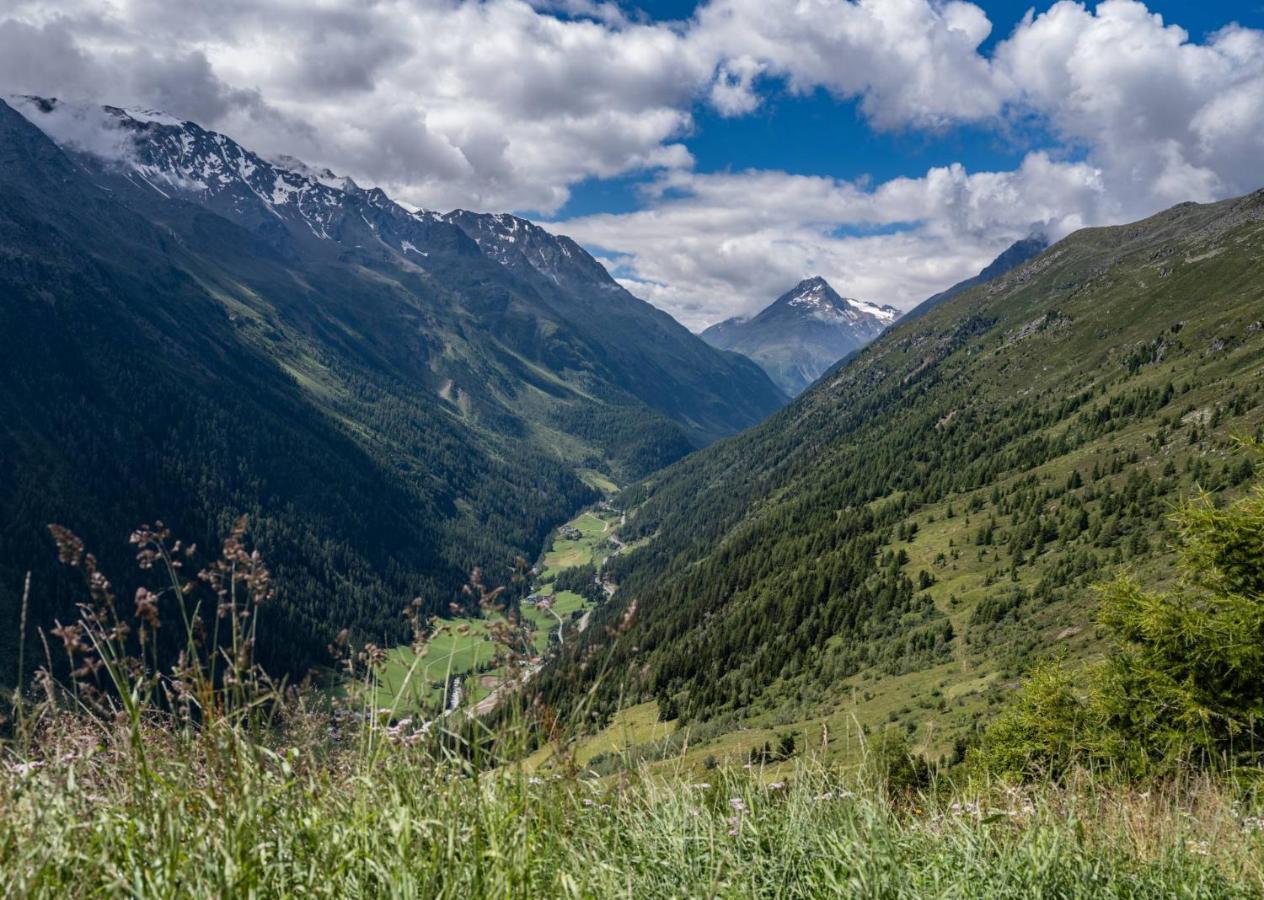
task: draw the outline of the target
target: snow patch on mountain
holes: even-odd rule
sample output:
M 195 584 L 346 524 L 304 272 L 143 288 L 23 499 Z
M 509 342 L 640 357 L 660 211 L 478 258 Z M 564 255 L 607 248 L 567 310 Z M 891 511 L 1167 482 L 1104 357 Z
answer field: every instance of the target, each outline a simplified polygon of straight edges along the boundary
M 161 111 L 128 107 L 126 108 L 115 108 L 137 122 L 150 123 L 176 127 L 180 127 L 185 124 L 182 120 Z
M 701 336 L 714 346 L 743 353 L 760 365 L 787 394 L 795 396 L 843 356 L 873 340 L 900 315 L 894 308 L 841 296 L 819 275 L 804 280 L 753 317 L 728 319 L 705 330 Z
M 879 306 L 862 300 L 847 298 L 849 303 L 857 308 L 862 312 L 880 320 L 888 324 L 900 316 L 900 311 L 892 306 L 886 305 Z
M 801 282 L 784 302 L 788 306 L 801 310 L 821 321 L 835 321 L 854 324 L 866 315 L 884 324 L 888 324 L 896 319 L 900 313 L 896 309 L 838 295 L 823 278 L 817 276 Z

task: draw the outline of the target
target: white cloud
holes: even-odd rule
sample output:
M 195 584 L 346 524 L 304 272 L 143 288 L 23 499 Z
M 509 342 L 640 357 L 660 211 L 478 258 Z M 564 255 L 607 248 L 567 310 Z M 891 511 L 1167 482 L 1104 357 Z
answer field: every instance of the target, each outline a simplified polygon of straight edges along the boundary
M 1053 161 L 1044 153 L 1032 153 L 1016 171 L 968 173 L 961 165 L 933 169 L 920 179 L 895 178 L 871 190 L 847 181 L 770 172 L 748 172 L 717 175 L 674 173 L 657 182 L 658 196 L 644 211 L 621 215 L 598 215 L 557 223 L 552 226 L 584 242 L 614 250 L 607 260 L 630 289 L 666 309 L 690 327 L 699 328 L 734 314 L 755 312 L 807 274 L 822 274 L 842 293 L 907 308 L 945 286 L 972 275 L 1018 237 L 1040 232 L 1056 239 L 1089 222 L 1109 219 L 1116 213 L 1094 166 Z
M 1264 147 L 1264 122 L 1260 117 L 1264 83 L 1264 33 L 1231 26 L 1211 36 L 1205 44 L 1191 43 L 1188 34 L 1133 0 L 1105 0 L 1091 12 L 1078 3 L 1062 0 L 1041 16 L 1027 19 L 996 51 L 997 68 L 1011 87 L 1013 103 L 1044 117 L 1064 140 L 1084 147 L 1128 210 L 1144 211 L 1184 200 L 1208 200 L 1260 186 L 1256 161 Z
M 309 4 L 291 0 L 172 5 L 156 0 L 121 0 L 111 5 L 71 0 L 54 4 L 20 3 L 0 25 L 0 82 L 9 90 L 128 105 L 156 106 L 224 132 L 266 154 L 288 153 L 382 186 L 406 202 L 435 207 L 555 209 L 567 199 L 571 185 L 586 178 L 606 178 L 648 168 L 689 165 L 690 157 L 679 140 L 692 126 L 691 104 L 711 76 L 708 63 L 689 50 L 685 36 L 667 25 L 628 23 L 608 3 L 568 2 L 541 5 L 604 20 L 559 18 L 520 0 L 461 2 L 454 0 L 330 0 Z
M 224 131 L 265 155 L 292 154 L 422 206 L 556 211 L 582 180 L 644 173 L 652 177 L 642 211 L 562 222 L 558 227 L 607 250 L 641 293 L 694 325 L 766 302 L 801 276 L 820 271 L 846 293 L 905 305 L 976 270 L 1008 242 L 1037 224 L 1052 231 L 1140 216 L 1180 200 L 1217 198 L 1257 188 L 1264 151 L 1264 32 L 1231 26 L 1198 41 L 1133 0 L 1105 0 L 1095 6 L 1063 0 L 1029 15 L 986 56 L 978 51 L 994 27 L 980 7 L 961 0 L 706 0 L 688 22 L 653 22 L 610 0 L 227 0 L 177 5 L 157 0 L 10 0 L 0 18 L 0 85 L 5 90 L 159 108 Z M 771 88 L 854 100 L 874 128 L 936 132 L 962 124 L 1049 134 L 1048 152 L 1034 152 L 1013 172 L 973 172 L 956 165 L 876 186 L 775 172 L 697 173 L 686 145 L 698 103 L 731 117 L 758 110 Z
M 711 98 L 723 112 L 746 112 L 758 105 L 756 75 L 786 79 L 791 90 L 802 93 L 823 87 L 840 98 L 860 97 L 865 114 L 879 127 L 937 126 L 957 121 L 978 119 L 999 113 L 1003 99 L 988 62 L 976 50 L 992 29 L 986 15 L 975 5 L 963 2 L 933 3 L 926 0 L 713 0 L 701 7 L 688 37 L 701 54 L 721 67 Z

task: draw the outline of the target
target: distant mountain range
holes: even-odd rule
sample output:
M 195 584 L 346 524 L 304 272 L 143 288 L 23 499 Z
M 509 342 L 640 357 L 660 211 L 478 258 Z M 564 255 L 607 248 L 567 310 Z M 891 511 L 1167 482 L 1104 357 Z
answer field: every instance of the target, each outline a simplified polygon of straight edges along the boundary
M 755 316 L 730 318 L 704 330 L 700 337 L 715 347 L 740 353 L 757 362 L 779 387 L 790 396 L 796 396 L 843 356 L 873 340 L 900 315 L 897 309 L 889 306 L 879 306 L 840 296 L 823 278 L 816 276 L 802 281 Z
M 667 315 L 623 290 L 579 245 L 512 216 L 410 211 L 380 191 L 288 159 L 266 160 L 225 136 L 157 112 L 72 106 L 40 98 L 10 98 L 19 111 L 0 102 L 0 534 L 0 622 L 14 622 L 23 573 L 34 571 L 34 621 L 45 625 L 69 603 L 44 527 L 58 521 L 80 532 L 114 572 L 126 571 L 126 534 L 139 523 L 161 518 L 186 539 L 210 547 L 236 513 L 250 513 L 253 533 L 275 567 L 283 593 L 271 611 L 292 639 L 265 650 L 291 671 L 321 659 L 328 636 L 347 624 L 380 641 L 402 636 L 399 607 L 419 594 L 434 611 L 444 611 L 473 564 L 501 574 L 517 553 L 534 556 L 548 530 L 598 495 L 591 484 L 640 477 L 715 439 L 756 423 L 786 400 L 754 362 L 713 349 Z M 7 676 L 16 629 L 0 628 L 0 670 Z

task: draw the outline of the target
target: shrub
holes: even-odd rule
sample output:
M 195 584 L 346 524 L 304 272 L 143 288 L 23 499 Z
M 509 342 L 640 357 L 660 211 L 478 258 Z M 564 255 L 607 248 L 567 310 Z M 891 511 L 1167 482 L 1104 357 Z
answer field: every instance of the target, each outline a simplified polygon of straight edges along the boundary
M 1164 774 L 1183 766 L 1216 767 L 1260 763 L 1264 758 L 1264 487 L 1260 486 L 1222 510 L 1206 494 L 1187 504 L 1173 516 L 1179 539 L 1179 581 L 1167 592 L 1147 591 L 1127 572 L 1103 587 L 1100 621 L 1112 645 L 1104 661 L 1075 671 L 1055 662 L 1036 669 L 1014 702 L 988 729 L 978 759 L 991 771 L 1010 776 L 1060 775 L 1073 765 L 1108 766 L 1130 776 Z
M 865 780 L 890 795 L 909 794 L 925 790 L 931 784 L 933 772 L 932 766 L 924 757 L 913 752 L 907 732 L 898 728 L 886 728 L 867 745 L 863 768 Z

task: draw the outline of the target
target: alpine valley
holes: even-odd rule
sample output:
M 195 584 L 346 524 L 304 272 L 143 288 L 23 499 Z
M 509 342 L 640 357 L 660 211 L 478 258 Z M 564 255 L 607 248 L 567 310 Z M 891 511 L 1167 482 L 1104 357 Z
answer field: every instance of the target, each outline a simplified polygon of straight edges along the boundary
M 0 13 L 0 900 L 116 897 L 744 900 L 1053 900 L 1264 897 L 1264 121 L 1264 5 L 1163 0 L 658 0 L 235 0 L 225 3 L 14 1 Z
M 713 349 L 670 317 L 626 292 L 579 245 L 512 216 L 408 211 L 383 193 L 290 160 L 267 161 L 224 136 L 163 114 L 72 106 L 40 98 L 14 97 L 0 109 L 0 621 L 17 622 L 24 573 L 32 572 L 32 623 L 47 627 L 74 612 L 63 576 L 54 566 L 44 526 L 53 521 L 73 527 L 116 572 L 127 558 L 121 536 L 157 518 L 187 540 L 212 545 L 242 513 L 273 564 L 281 595 L 264 616 L 288 638 L 259 648 L 270 665 L 296 674 L 327 658 L 324 647 L 341 626 L 387 644 L 404 639 L 400 605 L 420 595 L 430 611 L 445 611 L 474 565 L 501 574 L 517 555 L 534 556 L 549 530 L 601 495 L 599 488 L 644 476 L 714 440 L 759 422 L 786 400 L 759 368 L 741 356 Z M 55 121 L 103 140 L 57 145 L 42 132 Z M 13 671 L 18 633 L 0 628 L 0 666 Z
M 542 690 L 552 704 L 595 703 L 601 729 L 580 756 L 603 771 L 639 760 L 706 766 L 775 760 L 780 741 L 844 761 L 862 755 L 866 741 L 897 731 L 917 757 L 956 761 L 1039 661 L 1094 659 L 1106 649 L 1098 622 L 1099 587 L 1125 570 L 1151 591 L 1178 584 L 1172 511 L 1202 493 L 1216 509 L 1249 492 L 1258 459 L 1243 442 L 1264 438 L 1264 196 L 1263 192 L 1210 205 L 1186 203 L 1133 225 L 1081 230 L 1028 258 L 1004 273 L 906 315 L 785 408 L 748 432 L 691 455 L 621 493 L 628 520 L 619 535 L 633 549 L 610 560 L 607 574 L 619 589 L 579 642 L 545 675 Z M 592 695 L 573 688 L 601 668 L 618 673 Z M 684 724 L 650 740 L 642 722 L 657 718 Z M 807 288 L 836 304 L 826 285 L 808 282 L 785 297 L 785 307 Z M 1261 552 L 1259 531 L 1246 531 L 1240 545 Z

